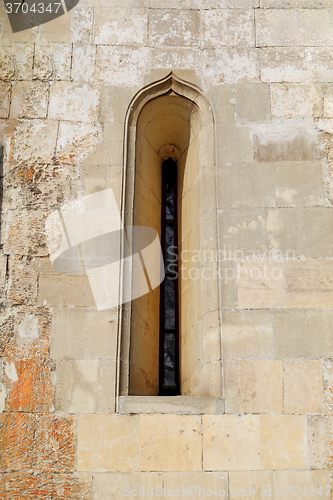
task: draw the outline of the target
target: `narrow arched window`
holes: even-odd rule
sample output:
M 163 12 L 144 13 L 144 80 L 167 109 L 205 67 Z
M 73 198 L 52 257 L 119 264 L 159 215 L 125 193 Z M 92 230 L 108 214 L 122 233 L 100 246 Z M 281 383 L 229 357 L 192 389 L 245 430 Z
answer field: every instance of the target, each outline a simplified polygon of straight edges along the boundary
M 178 294 L 178 263 L 179 259 L 178 250 L 178 231 L 177 208 L 177 164 L 170 158 L 162 163 L 162 202 L 161 225 L 161 239 L 162 249 L 165 267 L 165 278 L 160 287 L 160 343 L 159 348 L 160 352 L 159 365 L 159 395 L 177 395 L 180 393 L 179 384 L 179 317 Z

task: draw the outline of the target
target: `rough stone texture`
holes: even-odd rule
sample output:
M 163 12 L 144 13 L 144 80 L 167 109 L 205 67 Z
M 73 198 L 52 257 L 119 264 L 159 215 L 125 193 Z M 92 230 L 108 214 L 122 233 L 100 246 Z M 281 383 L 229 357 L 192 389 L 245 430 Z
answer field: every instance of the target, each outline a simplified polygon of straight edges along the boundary
M 149 14 L 149 21 L 148 44 L 151 46 L 161 46 L 194 47 L 199 45 L 199 26 L 200 20 L 198 12 L 190 10 L 191 11 L 182 10 L 177 12 L 171 11 L 167 11 L 151 10 Z
M 309 116 L 318 117 L 322 116 L 322 99 L 320 89 L 317 85 L 281 84 L 276 83 L 270 85 L 272 117 L 274 118 L 278 118 L 282 117 L 291 118 L 298 116 Z M 324 100 L 324 107 L 325 105 L 325 98 Z
M 132 46 L 143 45 L 147 44 L 147 25 L 148 17 L 145 10 L 135 9 L 128 10 L 126 9 L 109 9 L 102 8 L 98 9 L 95 9 L 94 24 L 94 41 L 96 44 L 109 45 Z
M 203 12 L 203 28 L 205 33 L 203 42 L 205 48 L 220 47 L 250 47 L 254 45 L 253 30 L 253 11 L 241 11 L 241 12 L 230 10 L 208 10 Z
M 309 414 L 307 413 L 320 414 L 323 412 L 323 373 L 321 361 L 290 361 L 284 363 L 284 372 L 283 376 L 284 382 L 284 413 L 289 414 L 297 413 L 302 414 Z

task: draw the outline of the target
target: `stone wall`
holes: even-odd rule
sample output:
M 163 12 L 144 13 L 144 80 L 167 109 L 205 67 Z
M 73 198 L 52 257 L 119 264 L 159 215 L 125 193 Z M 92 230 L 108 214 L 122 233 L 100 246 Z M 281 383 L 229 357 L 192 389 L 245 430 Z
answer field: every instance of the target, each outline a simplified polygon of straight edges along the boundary
M 332 480 L 333 384 L 333 209 L 333 9 L 332 0 L 140 0 L 82 0 L 72 12 L 39 27 L 13 34 L 1 5 L 0 92 L 1 165 L 0 344 L 1 368 L 0 397 L 0 497 L 6 499 L 123 499 L 123 487 L 141 489 L 160 487 L 173 490 L 194 487 L 191 497 L 199 498 L 199 488 L 223 490 L 230 499 L 251 496 L 283 498 L 300 496 L 326 497 Z M 212 325 L 204 315 L 198 333 L 207 344 L 212 327 L 221 333 L 223 404 L 195 405 L 185 413 L 171 403 L 159 409 L 158 400 L 121 414 L 118 403 L 119 339 L 122 333 L 117 309 L 98 311 L 86 275 L 56 272 L 51 265 L 47 243 L 47 217 L 65 203 L 111 187 L 121 209 L 124 160 L 125 115 L 132 98 L 141 88 L 171 73 L 197 87 L 209 98 L 215 118 L 217 204 L 220 271 L 220 325 Z M 203 224 L 199 251 L 210 238 Z

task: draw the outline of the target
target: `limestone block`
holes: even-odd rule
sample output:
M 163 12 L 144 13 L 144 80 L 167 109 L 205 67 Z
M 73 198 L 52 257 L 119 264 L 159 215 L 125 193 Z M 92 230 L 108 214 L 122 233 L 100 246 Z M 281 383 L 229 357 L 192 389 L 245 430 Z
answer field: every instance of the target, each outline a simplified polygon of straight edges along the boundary
M 325 414 L 333 414 L 333 364 L 331 360 L 332 359 L 324 360 L 323 367 L 324 389 L 324 410 Z M 325 355 L 331 357 L 329 353 Z
M 54 156 L 54 152 L 57 138 L 58 122 L 51 120 L 19 120 L 14 136 L 14 144 L 13 161 L 17 164 L 23 162 L 38 162 L 49 163 Z
M 18 81 L 14 83 L 13 88 L 11 108 L 11 118 L 17 119 L 20 118 L 46 118 L 47 113 L 49 90 L 49 84 L 46 82 L 26 82 Z
M 261 0 L 261 8 L 312 8 L 331 7 L 331 0 Z
M 133 472 L 138 470 L 139 464 L 139 416 L 96 414 L 82 415 L 79 419 L 78 428 L 77 449 L 78 471 L 91 471 L 95 472 L 116 471 Z
M 72 48 L 71 44 L 65 43 L 53 43 L 53 56 L 54 78 L 56 80 L 70 80 L 70 70 L 72 62 Z
M 8 270 L 9 274 L 7 296 L 10 300 L 12 304 L 21 305 L 25 304 L 30 305 L 36 304 L 37 292 L 38 285 L 37 282 L 37 273 L 35 268 L 34 261 L 30 262 L 23 258 L 16 257 L 16 258 L 10 259 L 8 263 Z
M 286 304 L 285 285 L 285 274 L 284 263 L 278 260 L 268 259 L 259 260 L 243 260 L 239 261 L 237 268 L 238 298 L 238 309 L 284 308 Z
M 91 154 L 99 143 L 101 139 L 101 128 L 98 124 L 82 123 L 71 123 L 61 122 L 59 128 L 56 153 L 56 157 L 63 163 L 75 164 L 80 162 Z
M 281 494 L 281 498 L 285 500 L 289 498 L 291 491 L 294 496 L 294 494 L 303 492 L 317 500 L 320 500 L 321 497 L 327 494 L 330 483 L 329 470 L 318 471 L 273 471 L 274 480 L 273 483 L 275 491 Z M 321 487 L 321 493 L 319 492 Z
M 97 46 L 96 67 L 96 80 L 104 85 L 131 87 L 136 86 L 141 86 L 142 80 L 142 74 L 144 73 L 148 60 L 148 49 L 145 47 L 137 48 L 106 46 Z
M 225 413 L 233 413 L 231 414 L 239 413 L 239 408 L 238 385 L 238 362 L 233 360 L 229 361 L 224 360 L 222 365 L 223 369 L 223 395 L 225 399 Z
M 240 121 L 260 122 L 265 121 L 269 121 L 271 117 L 270 108 L 270 90 L 268 84 L 259 84 L 248 83 L 244 84 L 238 84 L 235 86 L 236 106 L 236 115 Z
M 56 364 L 56 389 L 55 408 L 57 412 L 78 413 L 92 413 L 99 410 L 99 360 L 82 359 L 80 360 L 74 360 L 58 361 Z
M 85 6 L 81 6 L 81 2 L 80 5 L 76 9 L 72 11 L 71 16 L 71 38 L 72 42 L 84 42 L 88 43 L 91 42 L 92 35 L 93 31 L 93 24 L 94 14 L 93 7 Z
M 288 120 L 281 119 L 275 120 L 268 124 L 253 125 L 254 159 L 258 161 L 299 161 L 314 160 L 316 133 L 314 129 L 312 121 L 307 121 L 296 118 Z
M 13 78 L 15 72 L 14 65 L 14 60 L 12 56 L 5 50 L 4 49 L 0 49 L 0 74 L 1 80 L 9 80 Z
M 205 48 L 230 47 L 250 47 L 254 46 L 254 32 L 253 34 L 254 25 L 253 10 L 247 10 L 241 11 L 233 10 L 214 10 L 206 10 L 202 12 L 203 32 L 203 44 Z
M 140 470 L 145 471 L 197 471 L 201 470 L 201 458 L 202 454 L 201 433 L 201 417 L 194 415 L 140 415 Z
M 146 45 L 147 41 L 147 30 L 148 14 L 146 10 L 142 9 L 114 9 L 96 8 L 94 11 L 94 44 L 130 46 Z
M 324 110 L 323 115 L 327 118 L 332 118 L 333 116 L 333 85 L 327 84 L 323 84 L 321 88 L 323 95 L 323 104 Z
M 193 0 L 193 8 L 198 9 L 205 9 L 226 8 L 231 9 L 235 8 L 240 9 L 246 9 L 259 7 L 259 0 L 200 0 Z
M 6 82 L 1 82 L 0 85 L 0 118 L 7 118 L 9 117 L 9 113 L 11 98 L 11 84 Z
M 265 251 L 265 230 L 264 211 L 260 209 L 236 209 L 222 209 L 219 215 L 220 239 L 220 247 L 224 252 L 224 258 L 237 258 L 241 259 L 248 258 L 255 258 L 258 253 L 263 254 Z
M 108 309 L 104 311 L 97 311 L 90 308 L 87 312 L 86 322 L 87 330 L 87 354 L 89 358 L 103 358 L 110 357 L 114 360 L 116 358 L 117 340 L 117 329 L 118 325 L 117 320 L 117 311 L 113 309 Z
M 321 361 L 290 361 L 284 363 L 284 413 L 289 414 L 297 413 L 301 414 L 314 413 L 322 414 L 323 410 L 323 373 Z
M 188 9 L 192 8 L 192 4 L 191 0 L 168 0 L 164 1 L 160 0 L 147 0 L 147 5 L 148 3 L 149 8 L 158 8 L 179 9 Z
M 166 495 L 169 499 L 173 496 L 186 496 L 186 493 L 192 497 L 197 498 L 204 497 L 204 491 L 206 496 L 213 495 L 213 494 L 222 498 L 227 496 L 228 488 L 228 483 L 227 474 L 224 472 L 177 472 L 173 473 L 163 473 L 163 483 Z
M 319 117 L 322 113 L 322 100 L 320 90 L 317 85 L 303 85 L 290 83 L 281 84 L 275 83 L 270 85 L 272 118 L 276 118 L 285 117 L 290 118 L 298 116 L 310 116 Z
M 305 429 L 306 417 L 297 415 L 262 415 L 260 420 L 261 426 L 260 438 L 261 446 L 261 467 L 267 469 L 301 469 L 306 467 L 306 436 Z
M 278 361 L 258 360 L 240 360 L 238 363 L 239 377 L 239 411 L 242 413 L 282 413 L 282 362 Z
M 73 46 L 72 76 L 74 81 L 78 81 L 93 82 L 94 80 L 95 67 L 96 55 L 96 47 L 93 45 L 85 43 L 78 43 Z
M 231 471 L 229 474 L 229 495 L 238 500 L 240 500 L 243 495 L 250 496 L 254 496 L 262 500 L 266 498 L 263 492 L 269 490 L 273 483 L 273 471 Z
M 235 90 L 233 85 L 219 85 L 212 87 L 208 90 L 207 95 L 212 103 L 214 111 L 215 119 L 217 124 L 229 123 L 233 123 L 235 120 Z
M 220 298 L 223 310 L 236 308 L 237 299 L 236 280 L 235 281 L 236 273 L 236 267 L 235 262 L 229 261 L 223 262 L 219 263 L 220 290 Z
M 211 414 L 220 414 L 224 413 L 224 402 L 223 398 L 199 396 L 200 397 L 192 396 L 120 396 L 118 402 L 118 412 L 124 414 L 161 414 L 199 415 L 208 413 Z
M 308 258 L 320 259 L 323 258 L 330 258 L 333 256 L 332 245 L 333 241 L 332 236 L 332 232 L 333 214 L 330 208 L 309 208 L 302 210 L 303 232 L 303 253 Z
M 70 42 L 71 32 L 70 34 L 71 16 L 70 12 L 63 15 L 55 19 L 40 26 L 40 35 L 41 39 L 50 42 Z
M 5 79 L 11 78 L 8 73 L 10 66 L 10 62 L 6 56 L 6 53 L 11 57 L 13 62 L 15 79 L 22 80 L 31 80 L 32 76 L 32 70 L 34 55 L 34 45 L 30 43 L 17 43 L 4 46 L 5 54 L 2 57 L 3 57 L 5 65 L 4 73 L 6 74 Z
M 204 470 L 246 470 L 260 469 L 260 443 L 259 416 L 251 415 L 225 415 L 219 416 L 203 415 L 203 466 Z
M 87 310 L 80 308 L 74 308 L 54 307 L 52 313 L 52 324 L 50 342 L 50 353 L 51 357 L 57 359 L 70 358 L 79 359 L 83 358 L 86 353 L 87 331 L 86 323 L 87 317 Z
M 208 87 L 221 84 L 229 84 L 246 81 L 259 80 L 259 54 L 258 49 L 253 49 L 249 48 L 245 49 L 228 48 L 215 50 L 201 50 L 198 54 L 197 65 L 199 73 L 207 84 Z
M 49 116 L 51 119 L 84 122 L 92 122 L 96 121 L 98 115 L 99 89 L 98 87 L 93 87 L 85 83 L 84 84 L 80 83 L 69 84 L 65 82 L 54 82 L 51 87 L 49 110 Z
M 324 187 L 324 180 L 323 165 L 318 162 L 280 162 L 276 171 L 276 181 L 277 203 L 279 207 L 293 207 L 320 206 L 324 205 L 324 198 L 325 194 Z
M 273 316 L 274 344 L 275 359 L 295 359 L 299 358 L 312 359 L 327 357 L 331 357 L 333 352 L 333 344 L 330 332 L 333 324 L 333 318 L 332 311 L 324 309 L 313 309 L 311 310 L 301 309 L 296 310 L 274 311 Z
M 3 298 L 5 294 L 6 283 L 6 279 L 7 261 L 8 257 L 6 255 L 0 254 L 0 297 Z M 1 376 L 0 379 L 1 381 Z
M 23 255 L 31 255 L 44 256 L 49 254 L 46 243 L 45 226 L 45 212 L 38 210 L 27 210 L 22 208 L 17 210 L 9 210 L 2 219 L 4 227 L 3 241 L 4 247 L 4 252 L 9 254 L 13 253 Z
M 218 174 L 219 178 L 218 187 L 219 191 L 218 196 L 218 208 L 235 208 L 274 207 L 276 206 L 276 164 L 270 163 L 246 162 L 248 163 L 223 163 L 218 165 Z
M 116 410 L 116 389 L 117 385 L 116 370 L 116 359 L 102 359 L 100 362 L 100 374 L 99 397 L 99 411 L 102 413 L 114 413 Z
M 124 123 L 127 110 L 132 99 L 138 89 L 132 88 L 110 87 L 103 86 L 101 91 L 100 100 L 100 108 L 99 121 L 103 123 L 107 122 L 114 123 Z
M 168 48 L 161 48 L 152 48 L 150 54 L 150 67 L 152 70 L 161 69 L 168 70 L 172 68 L 178 72 L 184 69 L 191 70 L 195 67 L 195 63 L 196 51 L 191 48 L 176 48 L 172 49 Z
M 297 83 L 328 82 L 332 82 L 333 69 L 329 62 L 330 60 L 331 48 L 309 48 L 305 49 L 292 47 L 285 48 L 281 46 L 276 48 L 263 48 L 261 77 L 263 82 L 293 82 Z
M 313 259 L 304 261 L 298 260 L 286 262 L 286 285 L 287 307 L 307 308 L 314 307 L 333 307 L 333 301 L 332 294 L 333 286 L 332 279 L 333 261 L 329 260 L 316 260 Z
M 51 270 L 43 270 L 40 275 L 38 293 L 38 301 L 39 305 L 46 304 L 50 306 L 67 306 L 87 307 L 89 306 L 96 307 L 87 276 L 81 275 L 77 275 L 61 274 Z
M 35 52 L 33 72 L 33 78 L 40 80 L 48 80 L 52 79 L 54 71 L 52 64 L 52 48 L 36 45 Z
M 278 209 L 272 209 L 267 211 L 266 227 L 267 239 L 267 244 L 270 256 L 277 260 L 299 258 L 302 254 L 303 247 L 302 244 L 302 214 L 300 209 L 292 208 L 280 208 Z M 283 193 L 286 194 L 286 189 Z
M 321 416 L 323 415 L 309 415 L 307 418 L 307 425 L 308 463 L 310 468 L 315 469 L 324 469 L 329 468 L 330 458 L 333 454 L 333 443 L 331 438 L 333 427 L 333 420 L 331 415 Z
M 100 500 L 109 500 L 111 499 L 120 500 L 129 495 L 137 496 L 141 493 L 147 495 L 147 489 L 149 493 L 162 491 L 162 473 L 148 472 L 107 473 L 103 473 L 95 473 L 93 476 L 93 498 Z
M 272 316 L 270 312 L 253 310 L 255 311 L 227 311 L 223 313 L 222 320 L 222 327 L 223 354 L 225 359 L 240 359 L 244 358 L 261 359 L 273 359 L 273 333 Z
M 149 13 L 148 45 L 153 47 L 160 46 L 194 47 L 199 45 L 200 29 L 200 19 L 198 11 L 190 10 L 159 10 L 151 9 Z
M 252 135 L 250 127 L 243 125 L 221 124 L 216 126 L 217 140 L 217 153 L 218 161 L 223 162 L 251 162 L 253 159 L 253 154 Z
M 70 80 L 70 73 L 72 54 L 72 48 L 70 44 L 60 43 L 45 43 L 36 45 L 34 59 L 33 78 L 41 80 Z
M 333 23 L 330 16 L 330 11 L 326 9 L 316 9 L 312 10 L 308 9 L 301 10 L 287 9 L 261 9 L 256 12 L 256 46 L 285 46 L 289 47 L 306 46 L 333 46 Z

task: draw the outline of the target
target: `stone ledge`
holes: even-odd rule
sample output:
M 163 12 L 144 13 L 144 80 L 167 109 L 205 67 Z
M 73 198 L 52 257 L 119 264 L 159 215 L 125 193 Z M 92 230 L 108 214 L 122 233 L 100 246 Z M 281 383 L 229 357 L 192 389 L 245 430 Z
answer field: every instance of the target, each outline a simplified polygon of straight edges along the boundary
M 225 410 L 224 398 L 210 397 L 176 396 L 120 396 L 118 412 L 122 414 L 190 414 L 194 415 L 209 414 L 223 414 Z

